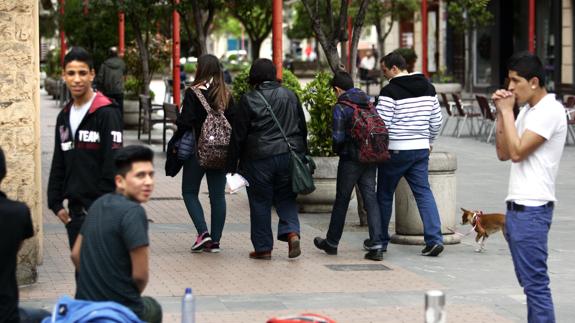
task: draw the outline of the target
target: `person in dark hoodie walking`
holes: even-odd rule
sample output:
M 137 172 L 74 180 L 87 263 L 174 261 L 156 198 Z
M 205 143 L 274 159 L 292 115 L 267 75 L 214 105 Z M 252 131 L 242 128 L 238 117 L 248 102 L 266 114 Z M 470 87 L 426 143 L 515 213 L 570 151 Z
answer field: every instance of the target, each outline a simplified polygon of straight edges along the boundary
M 315 237 L 314 242 L 315 246 L 330 255 L 336 255 L 338 245 L 342 235 L 347 211 L 354 186 L 357 184 L 362 194 L 367 215 L 371 241 L 370 249 L 365 255 L 366 259 L 378 261 L 383 260 L 383 253 L 385 249 L 382 242 L 383 237 L 379 207 L 376 199 L 375 182 L 377 165 L 358 162 L 358 147 L 351 137 L 352 119 L 355 109 L 372 109 L 369 96 L 361 90 L 354 87 L 353 80 L 347 72 L 340 71 L 335 73 L 331 84 L 338 97 L 337 102 L 333 109 L 333 150 L 340 156 L 338 165 L 335 201 L 333 207 L 328 231 L 325 238 Z
M 116 47 L 111 47 L 108 52 L 108 57 L 101 65 L 95 81 L 96 88 L 109 98 L 116 102 L 120 110 L 120 115 L 123 116 L 124 83 L 124 79 L 126 72 L 126 66 L 123 60 L 118 55 Z
M 95 75 L 91 53 L 80 47 L 74 47 L 65 55 L 63 69 L 63 78 L 71 94 L 72 99 L 65 106 L 58 115 L 55 128 L 55 140 L 53 156 L 48 185 L 48 206 L 66 226 L 70 248 L 72 248 L 83 222 L 88 209 L 97 198 L 115 190 L 114 177 L 115 173 L 114 158 L 115 151 L 122 147 L 122 127 L 118 108 L 109 98 L 98 92 L 92 91 L 92 85 Z M 68 200 L 68 209 L 64 208 L 63 201 Z
M 389 129 L 389 151 L 392 159 L 378 167 L 377 196 L 382 217 L 383 233 L 383 244 L 385 249 L 390 239 L 388 229 L 392 211 L 393 196 L 400 178 L 405 177 L 414 195 L 423 224 L 424 232 L 425 247 L 422 251 L 423 256 L 438 256 L 443 250 L 443 240 L 441 232 L 441 223 L 436 203 L 428 179 L 428 170 L 429 156 L 432 148 L 431 144 L 438 134 L 442 121 L 441 109 L 433 85 L 420 73 L 408 74 L 406 61 L 399 53 L 393 52 L 384 57 L 382 66 L 384 75 L 389 80 L 389 84 L 382 89 L 378 98 L 377 111 L 384 120 Z

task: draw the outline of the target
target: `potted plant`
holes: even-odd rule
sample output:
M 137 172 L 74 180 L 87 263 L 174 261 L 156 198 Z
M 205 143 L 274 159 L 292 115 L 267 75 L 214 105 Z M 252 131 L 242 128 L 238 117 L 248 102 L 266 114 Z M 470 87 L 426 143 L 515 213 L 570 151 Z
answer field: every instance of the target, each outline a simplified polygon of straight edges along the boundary
M 315 181 L 316 189 L 312 194 L 298 196 L 298 202 L 300 207 L 300 211 L 306 213 L 327 213 L 331 212 L 335 197 L 338 159 L 332 149 L 332 119 L 333 121 L 332 108 L 337 100 L 336 96 L 331 87 L 330 82 L 333 74 L 326 72 L 319 72 L 312 82 L 308 83 L 303 92 L 301 99 L 304 107 L 309 114 L 308 129 L 308 147 L 316 165 L 316 169 L 313 176 Z
M 139 104 L 138 95 L 139 97 L 140 82 L 137 78 L 132 75 L 128 75 L 124 83 L 124 114 L 123 116 L 124 128 L 128 129 L 132 129 L 137 127 L 138 123 Z
M 459 93 L 463 90 L 461 84 L 456 82 L 454 77 L 445 70 L 445 68 L 441 68 L 432 76 L 431 81 L 433 84 L 437 93 Z

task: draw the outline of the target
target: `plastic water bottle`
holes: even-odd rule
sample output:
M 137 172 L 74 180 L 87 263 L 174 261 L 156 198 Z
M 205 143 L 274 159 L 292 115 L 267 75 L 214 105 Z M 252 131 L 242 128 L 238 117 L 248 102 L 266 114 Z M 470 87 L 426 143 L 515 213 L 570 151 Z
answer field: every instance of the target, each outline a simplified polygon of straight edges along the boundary
M 446 323 L 446 314 L 444 309 L 445 303 L 445 295 L 442 291 L 436 290 L 429 290 L 425 295 L 425 323 Z
M 195 299 L 192 293 L 192 289 L 190 288 L 186 288 L 185 293 L 182 299 L 181 316 L 181 322 L 184 323 L 195 323 Z

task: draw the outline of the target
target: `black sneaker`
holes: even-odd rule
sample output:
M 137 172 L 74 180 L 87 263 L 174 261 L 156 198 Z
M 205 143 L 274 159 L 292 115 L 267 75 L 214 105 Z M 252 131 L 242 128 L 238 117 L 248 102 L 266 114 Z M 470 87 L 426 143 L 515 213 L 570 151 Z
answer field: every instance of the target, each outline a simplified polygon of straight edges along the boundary
M 421 252 L 422 255 L 425 256 L 429 256 L 433 257 L 437 256 L 444 250 L 444 246 L 440 244 L 435 244 L 431 246 L 426 246 Z
M 314 245 L 319 249 L 324 251 L 329 255 L 337 255 L 337 247 L 333 247 L 329 245 L 325 239 L 319 237 L 315 237 L 314 240 Z
M 377 261 L 382 261 L 383 259 L 383 249 L 374 249 L 376 250 L 371 250 L 365 254 L 364 258 L 367 259 Z
M 369 238 L 367 239 L 365 239 L 363 243 L 363 249 L 367 251 L 376 250 L 381 249 L 383 251 L 381 252 L 386 252 L 388 250 L 379 248 L 372 242 Z

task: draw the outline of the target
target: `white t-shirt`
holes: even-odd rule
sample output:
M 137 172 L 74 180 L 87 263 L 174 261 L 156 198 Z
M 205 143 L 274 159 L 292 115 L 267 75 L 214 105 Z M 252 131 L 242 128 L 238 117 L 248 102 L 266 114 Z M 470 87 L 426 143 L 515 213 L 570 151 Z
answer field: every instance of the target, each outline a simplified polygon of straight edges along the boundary
M 519 136 L 522 136 L 525 130 L 529 130 L 545 138 L 547 140 L 524 160 L 520 162 L 511 164 L 508 195 L 505 201 L 514 201 L 519 204 L 530 206 L 537 206 L 542 205 L 549 201 L 556 201 L 555 192 L 555 181 L 567 134 L 567 122 L 563 105 L 556 100 L 554 94 L 548 94 L 532 107 L 528 105 L 522 108 L 515 122 Z
M 95 98 L 96 94 L 95 92 L 91 99 L 87 102 L 81 106 L 77 106 L 73 104 L 70 110 L 70 114 L 69 119 L 72 134 L 72 138 L 75 138 L 75 134 L 81 122 L 91 106 Z

